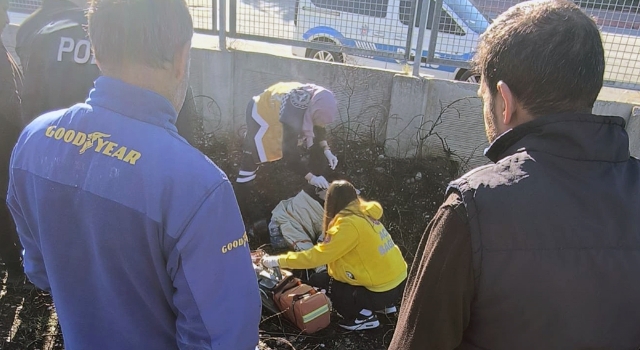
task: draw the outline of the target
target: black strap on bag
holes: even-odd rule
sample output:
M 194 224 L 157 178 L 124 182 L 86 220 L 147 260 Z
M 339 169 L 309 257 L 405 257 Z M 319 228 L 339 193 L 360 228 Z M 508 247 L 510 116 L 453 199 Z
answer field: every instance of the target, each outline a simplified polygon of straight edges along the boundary
M 273 268 L 274 273 L 276 277 L 279 281 L 282 281 L 282 275 L 279 267 L 277 266 Z

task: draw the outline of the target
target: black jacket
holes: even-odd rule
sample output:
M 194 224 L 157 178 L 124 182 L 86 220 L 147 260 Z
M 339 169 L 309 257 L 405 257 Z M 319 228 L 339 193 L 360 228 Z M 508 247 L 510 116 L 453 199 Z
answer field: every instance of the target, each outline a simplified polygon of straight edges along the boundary
M 73 3 L 66 0 L 44 0 L 41 7 L 32 13 L 21 23 L 16 35 L 16 46 L 15 50 L 20 60 L 20 64 L 24 67 L 27 63 L 28 59 L 28 50 L 34 37 L 44 26 L 53 21 L 60 16 L 64 16 L 65 11 L 79 8 Z
M 22 130 L 20 115 L 20 102 L 19 93 L 21 81 L 21 76 L 18 67 L 6 50 L 0 42 L 0 160 L 0 193 L 5 197 L 7 192 L 9 179 L 9 165 L 12 151 Z M 9 272 L 9 277 L 22 275 L 21 254 L 21 247 L 15 231 L 13 220 L 4 200 L 0 206 L 0 256 Z
M 449 190 L 461 193 L 467 214 L 471 237 L 475 292 L 469 325 L 464 334 L 461 349 L 639 349 L 640 342 L 640 280 L 634 276 L 640 276 L 640 227 L 637 216 L 640 205 L 640 161 L 629 156 L 629 141 L 623 118 L 583 114 L 566 114 L 540 118 L 517 127 L 501 136 L 491 145 L 486 154 L 495 163 L 474 170 L 452 183 Z
M 93 82 L 100 74 L 99 70 L 91 51 L 91 45 L 84 28 L 86 21 L 84 10 L 75 7 L 57 11 L 50 16 L 51 20 L 36 32 L 30 41 L 28 47 L 22 47 L 22 57 L 27 57 L 23 63 L 24 75 L 24 90 L 22 94 L 23 104 L 23 120 L 26 124 L 44 113 L 69 107 L 80 102 L 84 102 L 93 86 Z
M 21 113 L 21 101 L 19 95 L 19 91 L 21 88 L 21 73 L 17 65 L 12 58 L 3 45 L 0 44 L 0 119 L 1 124 L 0 128 L 0 193 L 6 194 L 7 188 L 10 156 L 22 129 L 20 117 Z

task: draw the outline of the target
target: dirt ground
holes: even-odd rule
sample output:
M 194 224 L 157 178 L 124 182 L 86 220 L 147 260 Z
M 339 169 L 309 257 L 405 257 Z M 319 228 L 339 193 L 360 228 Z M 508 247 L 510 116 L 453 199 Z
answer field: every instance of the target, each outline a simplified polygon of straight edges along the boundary
M 351 180 L 365 199 L 378 200 L 383 205 L 385 212 L 383 221 L 408 263 L 412 262 L 415 250 L 426 226 L 442 201 L 447 182 L 454 178 L 457 172 L 456 164 L 446 159 L 439 158 L 417 159 L 391 159 L 383 156 L 381 148 L 372 142 L 364 142 L 333 135 L 330 144 L 340 163 L 336 171 L 340 176 Z M 3 281 L 0 287 L 0 349 L 9 350 L 38 349 L 55 350 L 64 349 L 63 342 L 54 307 L 50 297 L 45 293 L 34 289 L 10 288 Z M 279 317 L 264 311 L 261 326 L 261 349 L 284 349 L 307 350 L 315 349 L 368 350 L 386 349 L 392 337 L 396 318 L 380 316 L 381 328 L 357 332 L 345 331 L 332 322 L 331 326 L 315 334 L 306 336 L 300 334 L 295 328 Z M 276 162 L 260 168 L 256 182 L 255 208 L 266 217 L 280 200 L 294 196 L 304 186 L 304 180 L 300 179 Z M 209 156 L 234 180 L 237 172 L 240 152 L 240 142 L 237 138 L 230 140 L 207 137 L 205 141 L 200 140 L 200 149 Z M 251 237 L 250 245 L 253 249 L 266 242 L 264 237 Z M 332 320 L 336 322 L 339 316 L 332 314 Z M 3 271 L 0 277 L 4 280 Z

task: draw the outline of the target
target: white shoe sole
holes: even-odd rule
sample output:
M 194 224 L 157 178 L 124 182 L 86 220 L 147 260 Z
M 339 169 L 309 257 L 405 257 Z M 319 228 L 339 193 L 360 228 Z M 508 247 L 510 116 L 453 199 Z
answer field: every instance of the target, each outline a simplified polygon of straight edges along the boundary
M 350 330 L 362 330 L 376 328 L 380 326 L 380 324 L 378 320 L 377 320 L 370 322 L 366 322 L 358 325 L 348 326 L 340 324 L 339 326 L 345 329 Z

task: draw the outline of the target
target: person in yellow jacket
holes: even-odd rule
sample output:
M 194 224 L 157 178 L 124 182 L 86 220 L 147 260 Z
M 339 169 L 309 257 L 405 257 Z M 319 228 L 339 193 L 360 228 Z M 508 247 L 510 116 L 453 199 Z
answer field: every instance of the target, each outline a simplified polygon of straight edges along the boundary
M 246 132 L 243 142 L 239 169 L 234 188 L 243 218 L 250 223 L 263 219 L 266 213 L 251 203 L 260 203 L 267 200 L 261 192 L 255 190 L 254 185 L 258 170 L 262 165 L 280 160 L 296 175 L 304 178 L 310 186 L 320 189 L 328 189 L 329 183 L 325 177 L 328 169 L 335 170 L 339 160 L 332 152 L 328 144 L 326 126 L 332 123 L 339 115 L 338 102 L 333 92 L 321 86 L 310 83 L 292 82 L 280 82 L 270 86 L 249 101 L 246 111 Z
M 331 169 L 335 170 L 338 163 L 337 157 L 332 153 L 326 140 L 326 126 L 334 121 L 338 115 L 338 103 L 334 94 L 329 90 L 316 84 L 293 82 L 279 82 L 269 87 L 249 102 L 246 113 L 247 130 L 243 143 L 243 154 L 236 184 L 247 184 L 254 180 L 260 165 L 282 159 L 290 169 L 306 179 L 309 184 L 326 189 L 329 184 L 322 174 L 313 173 L 309 164 L 304 164 L 301 159 L 303 154 L 315 147 L 325 156 Z
M 263 257 L 262 263 L 265 267 L 272 268 L 276 266 L 293 269 L 308 269 L 327 264 L 327 272 L 313 274 L 308 282 L 312 286 L 325 290 L 331 299 L 335 309 L 344 318 L 340 322 L 340 327 L 351 330 L 359 330 L 379 327 L 379 322 L 374 311 L 383 312 L 395 312 L 394 304 L 401 296 L 407 274 L 407 265 L 400 251 L 390 235 L 380 221 L 383 211 L 381 205 L 374 201 L 365 201 L 359 198 L 352 183 L 342 180 L 333 182 L 327 191 L 325 202 L 325 215 L 323 225 L 326 234 L 323 242 L 306 251 L 292 252 L 283 255 Z

